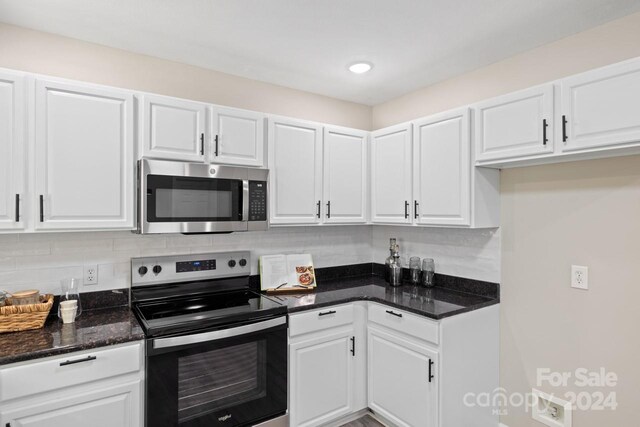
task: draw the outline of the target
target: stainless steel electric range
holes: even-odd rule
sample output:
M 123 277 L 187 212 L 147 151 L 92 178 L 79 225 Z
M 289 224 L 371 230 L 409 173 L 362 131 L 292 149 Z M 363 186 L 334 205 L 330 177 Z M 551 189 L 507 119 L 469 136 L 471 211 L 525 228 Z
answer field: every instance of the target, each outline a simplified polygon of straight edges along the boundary
M 235 252 L 138 258 L 132 259 L 132 308 L 146 333 L 146 388 L 145 420 L 148 427 L 179 426 L 184 427 L 207 426 L 287 426 L 287 311 L 285 307 L 251 290 L 249 286 L 250 266 L 250 252 Z

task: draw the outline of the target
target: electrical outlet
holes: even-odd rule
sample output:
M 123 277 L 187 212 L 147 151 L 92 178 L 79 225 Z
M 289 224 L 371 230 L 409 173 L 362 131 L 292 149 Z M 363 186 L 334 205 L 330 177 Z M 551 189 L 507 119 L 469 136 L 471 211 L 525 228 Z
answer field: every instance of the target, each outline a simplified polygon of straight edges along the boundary
M 533 419 L 541 423 L 551 427 L 572 427 L 572 406 L 570 402 L 558 398 L 553 395 L 547 394 L 532 388 L 533 404 L 531 410 L 531 414 Z
M 588 290 L 588 267 L 583 266 L 571 265 L 571 287 L 579 289 Z
M 97 284 L 98 282 L 98 266 L 96 265 L 85 265 L 84 268 L 84 284 L 86 285 L 90 285 Z

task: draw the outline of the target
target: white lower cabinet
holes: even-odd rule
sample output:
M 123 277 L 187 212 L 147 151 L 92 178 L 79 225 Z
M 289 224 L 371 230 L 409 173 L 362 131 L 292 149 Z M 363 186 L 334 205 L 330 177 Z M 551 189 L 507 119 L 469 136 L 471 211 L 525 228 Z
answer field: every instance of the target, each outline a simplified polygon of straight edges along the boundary
M 436 375 L 438 354 L 435 350 L 426 347 L 423 343 L 386 332 L 371 325 L 368 330 L 368 404 L 371 409 L 396 425 L 410 427 L 414 426 L 429 427 L 437 427 L 438 401 L 438 391 L 437 382 L 440 375 Z
M 99 427 L 140 427 L 144 425 L 143 414 L 143 391 L 144 365 L 142 344 L 137 342 L 90 351 L 85 351 L 9 365 L 0 369 L 0 425 L 7 427 L 82 427 L 86 426 Z
M 303 426 L 338 425 L 366 407 L 390 426 L 423 427 L 498 427 L 497 409 L 489 405 L 465 405 L 467 401 L 474 403 L 473 397 L 498 389 L 499 309 L 497 305 L 449 317 L 438 321 L 374 302 L 356 302 L 290 315 L 290 401 L 289 408 L 292 427 Z
M 292 401 L 292 412 L 294 425 L 301 426 L 312 426 L 319 425 L 326 421 L 348 414 L 353 411 L 353 391 L 354 369 L 353 357 L 350 350 L 354 332 L 350 326 L 328 330 L 317 336 L 291 345 L 290 350 L 290 368 L 292 373 L 291 390 L 292 396 L 297 396 Z
M 366 384 L 365 357 L 366 349 L 364 327 L 366 309 L 364 304 L 355 303 L 290 315 L 290 332 L 289 361 L 290 425 L 307 427 L 322 425 L 362 409 L 366 407 Z
M 128 427 L 141 426 L 140 420 L 141 380 L 137 380 L 115 386 L 92 391 L 74 394 L 60 393 L 60 399 L 54 399 L 41 402 L 37 401 L 11 410 L 2 410 L 0 416 L 5 426 L 12 427 L 83 427 L 87 426 L 96 427 Z

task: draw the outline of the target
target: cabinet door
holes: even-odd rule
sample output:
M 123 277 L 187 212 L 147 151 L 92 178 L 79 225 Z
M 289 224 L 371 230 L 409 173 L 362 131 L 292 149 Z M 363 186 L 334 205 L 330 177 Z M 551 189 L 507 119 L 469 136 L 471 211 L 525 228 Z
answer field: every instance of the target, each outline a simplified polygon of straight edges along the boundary
M 437 115 L 414 122 L 414 219 L 417 224 L 470 226 L 470 208 L 471 204 L 470 181 L 471 164 L 470 159 L 470 135 L 469 124 L 470 116 L 468 107 L 458 110 Z
M 115 426 L 130 427 L 142 427 L 142 418 L 141 381 L 137 380 L 114 386 L 84 393 L 74 392 L 72 388 L 63 390 L 53 399 L 27 400 L 24 405 L 13 409 L 3 409 L 0 413 L 0 423 L 12 427 L 50 427 L 54 426 L 75 427 L 111 427 Z
M 353 332 L 350 328 L 337 328 L 327 330 L 310 339 L 293 343 L 289 345 L 290 357 L 290 406 L 291 426 L 302 427 L 316 426 L 353 412 L 354 375 L 353 356 L 351 351 Z
M 270 206 L 270 224 L 310 224 L 319 223 L 321 214 L 322 136 L 321 127 L 301 121 L 275 118 L 269 120 L 269 154 Z
M 367 145 L 368 141 L 367 132 L 335 127 L 324 127 L 324 165 L 323 196 L 325 207 L 324 223 L 366 223 L 367 163 Z
M 412 178 L 411 170 L 412 146 L 411 124 L 402 124 L 373 132 L 371 145 L 372 153 L 372 191 L 371 214 L 373 222 L 390 223 L 411 223 L 411 202 L 412 192 L 411 188 Z
M 561 88 L 563 151 L 568 151 L 608 146 L 640 143 L 640 60 L 633 60 L 589 72 L 561 80 Z
M 264 124 L 265 118 L 264 114 L 249 111 L 219 107 L 211 108 L 211 116 L 213 143 L 211 162 L 259 167 L 263 165 L 264 135 Z
M 35 220 L 37 229 L 79 229 L 134 228 L 134 191 L 133 96 L 128 92 L 89 86 L 75 85 L 44 80 L 36 80 L 36 136 L 35 172 L 36 178 Z
M 25 124 L 25 96 L 24 77 L 20 74 L 0 71 L 0 230 L 24 229 L 24 218 L 24 186 L 25 176 L 24 172 Z
M 475 161 L 495 160 L 553 153 L 553 84 L 532 88 L 479 103 L 474 107 L 475 115 Z
M 141 128 L 142 156 L 163 159 L 199 162 L 204 161 L 205 143 L 208 139 L 206 133 L 206 104 L 156 95 L 142 95 L 140 104 L 142 111 L 140 115 L 142 119 Z
M 368 330 L 368 395 L 369 407 L 398 426 L 415 427 L 436 427 L 438 420 L 438 372 L 438 361 L 437 352 L 415 342 L 370 326 Z

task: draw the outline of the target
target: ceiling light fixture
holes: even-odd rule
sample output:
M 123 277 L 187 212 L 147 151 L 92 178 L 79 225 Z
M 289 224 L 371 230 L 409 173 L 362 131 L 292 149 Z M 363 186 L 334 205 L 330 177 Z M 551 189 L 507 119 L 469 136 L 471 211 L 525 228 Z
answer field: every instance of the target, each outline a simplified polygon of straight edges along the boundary
M 372 68 L 372 64 L 365 62 L 359 62 L 353 64 L 349 66 L 349 70 L 354 73 L 357 74 L 362 74 L 367 72 L 371 70 Z

